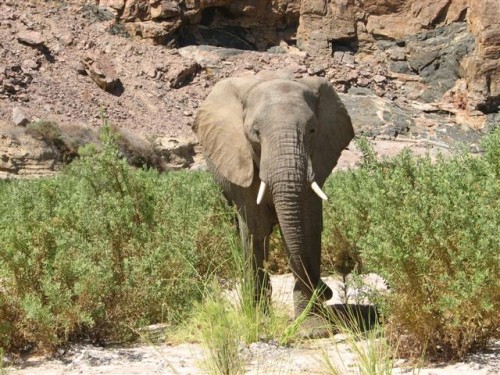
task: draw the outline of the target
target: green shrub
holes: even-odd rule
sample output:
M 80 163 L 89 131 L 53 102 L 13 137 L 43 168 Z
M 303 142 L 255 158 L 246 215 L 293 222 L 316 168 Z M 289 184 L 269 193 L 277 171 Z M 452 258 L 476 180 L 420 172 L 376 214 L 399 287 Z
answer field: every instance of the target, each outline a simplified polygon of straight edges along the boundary
M 372 149 L 366 142 L 359 145 L 367 157 L 357 170 L 337 173 L 327 182 L 326 190 L 332 200 L 325 210 L 325 258 L 338 256 L 340 249 L 355 261 L 351 265 L 362 263 L 365 272 L 375 272 L 384 277 L 391 289 L 390 294 L 383 299 L 383 308 L 390 330 L 409 339 L 401 341 L 400 349 L 414 349 L 416 355 L 425 348 L 428 354 L 433 354 L 460 357 L 469 351 L 483 346 L 489 338 L 498 335 L 500 303 L 500 247 L 498 242 L 500 197 L 500 132 L 498 128 L 483 141 L 484 155 L 478 158 L 461 151 L 449 158 L 439 157 L 433 162 L 430 157 L 416 158 L 407 149 L 394 159 L 377 162 Z
M 160 175 L 155 171 L 134 170 L 118 157 L 119 152 L 109 128 L 105 128 L 100 151 L 90 144 L 80 151 L 81 159 L 73 162 L 60 177 L 30 181 L 0 182 L 0 346 L 12 351 L 29 347 L 49 351 L 73 339 L 85 337 L 98 341 L 127 340 L 132 338 L 137 327 L 157 322 L 176 323 L 186 317 L 195 302 L 200 300 L 205 289 L 206 279 L 227 256 L 230 241 L 234 241 L 230 214 L 222 200 L 220 193 L 206 173 L 177 172 Z M 218 253 L 210 255 L 213 263 L 207 264 L 207 255 L 200 246 L 200 238 L 205 238 Z M 210 228 L 214 228 L 216 240 L 212 238 Z

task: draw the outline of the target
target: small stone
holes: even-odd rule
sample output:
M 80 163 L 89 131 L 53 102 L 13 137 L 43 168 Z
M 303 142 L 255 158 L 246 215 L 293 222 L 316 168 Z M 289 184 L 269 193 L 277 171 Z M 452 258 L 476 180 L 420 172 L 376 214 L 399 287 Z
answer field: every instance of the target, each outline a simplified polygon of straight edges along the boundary
M 156 68 L 154 64 L 148 61 L 144 61 L 142 64 L 142 72 L 151 78 L 155 78 L 157 73 Z
M 23 112 L 19 107 L 14 107 L 12 111 L 12 119 L 13 123 L 17 126 L 25 126 L 30 122 Z
M 184 111 L 183 114 L 184 116 L 189 117 L 193 115 L 193 112 L 189 111 Z
M 74 40 L 73 36 L 72 36 L 71 32 L 67 31 L 60 34 L 58 38 L 65 46 L 69 46 L 73 44 Z
M 380 74 L 375 74 L 377 75 L 373 76 L 373 81 L 380 84 L 381 83 L 385 82 L 386 81 L 386 77 Z
M 310 67 L 309 67 L 308 71 L 307 71 L 309 75 L 324 76 L 325 72 L 325 68 L 320 66 L 312 66 Z
M 355 71 L 350 71 L 345 77 L 345 81 L 351 82 L 352 81 L 356 81 L 358 77 L 358 73 Z
M 296 73 L 300 73 L 302 74 L 307 73 L 307 68 L 304 66 L 302 65 L 298 67 L 296 71 Z
M 368 86 L 370 82 L 367 78 L 363 77 L 361 77 L 357 79 L 357 85 L 361 87 L 366 87 Z
M 31 59 L 26 59 L 28 60 L 24 60 L 21 64 L 21 67 L 23 71 L 24 72 L 28 72 L 36 70 L 38 70 L 39 66 L 40 66 L 39 62 L 36 61 Z
M 76 61 L 71 64 L 75 71 L 79 74 L 83 75 L 87 75 L 86 66 L 80 61 Z
M 346 93 L 347 93 L 348 89 L 348 86 L 346 84 L 342 83 L 336 83 L 338 84 L 334 84 L 334 86 L 337 92 Z
M 41 34 L 37 32 L 33 31 L 25 31 L 19 33 L 17 39 L 20 43 L 35 47 L 40 47 L 44 46 L 45 41 Z

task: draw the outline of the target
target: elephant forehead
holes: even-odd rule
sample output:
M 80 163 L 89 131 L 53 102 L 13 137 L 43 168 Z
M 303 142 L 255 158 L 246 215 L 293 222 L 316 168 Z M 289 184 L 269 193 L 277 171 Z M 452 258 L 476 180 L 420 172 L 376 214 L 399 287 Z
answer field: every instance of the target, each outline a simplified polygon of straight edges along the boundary
M 285 101 L 310 101 L 314 96 L 312 90 L 306 86 L 298 82 L 289 80 L 279 79 L 274 79 L 276 80 L 265 81 L 260 84 L 255 86 L 251 91 L 248 100 L 264 100 L 270 103 Z
M 313 104 L 303 98 L 304 97 L 293 95 L 283 95 L 268 97 L 262 96 L 256 99 L 256 102 L 247 113 L 250 118 L 269 120 L 280 120 L 285 121 L 289 119 L 301 122 L 302 121 L 306 121 L 314 116 Z

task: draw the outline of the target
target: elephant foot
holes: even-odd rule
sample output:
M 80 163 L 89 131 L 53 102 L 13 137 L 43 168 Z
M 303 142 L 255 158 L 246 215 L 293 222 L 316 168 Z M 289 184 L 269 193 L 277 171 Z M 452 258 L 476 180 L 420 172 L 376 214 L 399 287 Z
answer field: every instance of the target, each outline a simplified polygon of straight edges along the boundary
M 313 339 L 326 338 L 331 336 L 332 332 L 332 327 L 328 320 L 320 316 L 316 315 L 308 315 L 302 323 L 299 328 L 296 335 L 300 339 Z
M 309 299 L 296 285 L 293 292 L 294 310 L 295 319 L 305 315 L 306 315 L 297 333 L 297 338 L 310 339 L 324 338 L 331 336 L 333 329 L 330 318 L 328 314 L 328 309 L 324 305 L 324 301 L 328 300 L 328 295 L 331 299 L 331 289 L 320 281 L 317 295 L 314 300 Z
M 324 303 L 333 297 L 333 292 L 321 279 L 318 284 L 314 298 L 315 300 L 310 304 L 311 300 L 300 290 L 298 282 L 295 286 L 293 292 L 294 312 L 294 316 L 297 317 L 301 315 L 305 310 L 309 310 L 307 314 L 314 314 L 324 316 L 325 311 L 324 308 Z

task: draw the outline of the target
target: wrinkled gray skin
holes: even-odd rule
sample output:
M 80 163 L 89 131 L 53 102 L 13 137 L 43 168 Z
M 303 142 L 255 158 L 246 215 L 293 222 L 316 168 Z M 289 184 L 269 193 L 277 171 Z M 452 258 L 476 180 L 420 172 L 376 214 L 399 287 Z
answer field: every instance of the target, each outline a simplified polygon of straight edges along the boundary
M 332 298 L 332 291 L 320 280 L 322 216 L 322 200 L 311 190 L 311 182 L 316 181 L 321 187 L 335 165 L 341 153 L 354 136 L 350 118 L 343 104 L 326 79 L 313 77 L 296 80 L 279 73 L 268 73 L 262 77 L 228 78 L 217 83 L 197 113 L 193 127 L 203 147 L 209 168 L 222 188 L 226 197 L 238 207 L 240 231 L 244 241 L 253 251 L 256 280 L 256 300 L 263 294 L 269 295 L 270 287 L 263 265 L 268 255 L 269 237 L 275 225 L 279 224 L 285 246 L 296 281 L 294 292 L 295 307 L 297 315 L 317 289 L 320 295 L 320 302 Z M 256 200 L 261 180 L 266 183 L 266 191 L 261 203 L 257 204 Z

